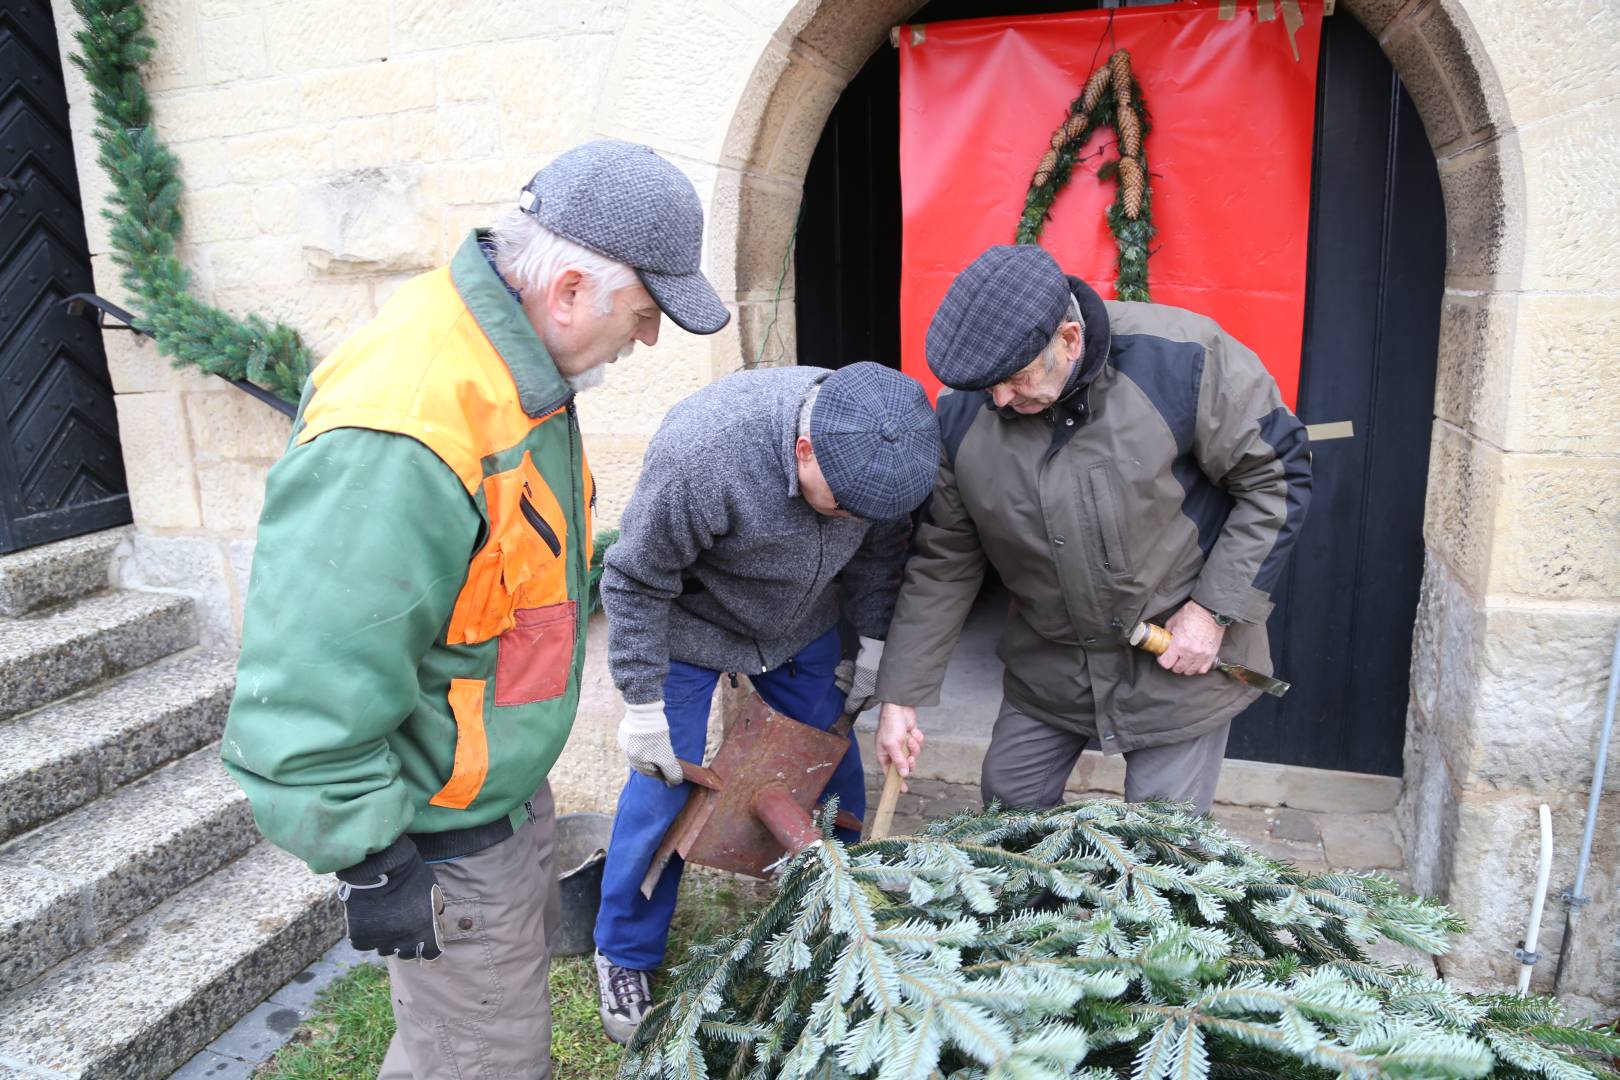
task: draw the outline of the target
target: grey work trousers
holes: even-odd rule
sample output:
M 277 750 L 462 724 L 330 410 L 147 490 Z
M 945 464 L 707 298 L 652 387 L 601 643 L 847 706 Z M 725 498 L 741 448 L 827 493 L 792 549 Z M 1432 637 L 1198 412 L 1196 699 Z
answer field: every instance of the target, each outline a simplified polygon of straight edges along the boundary
M 551 1080 L 550 942 L 560 922 L 561 904 L 553 857 L 555 813 L 549 782 L 531 799 L 529 819 L 509 838 L 471 855 L 431 865 L 445 898 L 442 957 L 430 964 L 388 959 L 396 1031 L 379 1072 L 379 1080 Z
M 1042 809 L 1061 803 L 1066 781 L 1093 734 L 1055 727 L 1026 714 L 1003 699 L 982 766 L 981 791 L 983 802 Z M 1210 809 L 1221 768 L 1230 727 L 1230 722 L 1190 740 L 1125 752 L 1125 799 L 1131 803 L 1158 799 L 1192 803 L 1203 813 Z

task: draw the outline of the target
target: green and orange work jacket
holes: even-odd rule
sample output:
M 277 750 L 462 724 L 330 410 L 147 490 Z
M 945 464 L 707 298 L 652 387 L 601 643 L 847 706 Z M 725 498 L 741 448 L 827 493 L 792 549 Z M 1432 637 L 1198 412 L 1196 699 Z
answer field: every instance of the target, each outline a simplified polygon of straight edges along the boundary
M 320 873 L 347 868 L 409 833 L 426 858 L 453 857 L 493 842 L 516 823 L 563 748 L 576 711 L 584 647 L 594 490 L 568 388 L 526 318 L 471 234 L 448 265 L 403 285 L 375 317 L 316 368 L 304 391 L 288 451 L 269 474 L 245 612 L 236 691 L 222 743 L 222 760 L 248 793 L 260 831 Z

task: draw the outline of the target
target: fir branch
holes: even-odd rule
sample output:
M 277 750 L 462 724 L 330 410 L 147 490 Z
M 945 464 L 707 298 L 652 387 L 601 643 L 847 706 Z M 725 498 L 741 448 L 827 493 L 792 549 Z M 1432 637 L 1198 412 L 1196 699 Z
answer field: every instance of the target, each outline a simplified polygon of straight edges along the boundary
M 1435 901 L 1401 896 L 1392 883 L 1347 875 L 1308 875 L 1261 857 L 1213 825 L 1180 809 L 1094 802 L 1039 812 L 990 810 L 929 825 L 919 836 L 844 847 L 829 837 L 785 864 L 778 894 L 755 924 L 695 951 L 676 976 L 675 993 L 639 1029 L 621 1076 L 645 1080 L 721 1074 L 732 1080 L 835 1078 L 986 1080 L 1275 1078 L 1496 1076 L 1583 1080 L 1603 1074 L 1590 1055 L 1620 1050 L 1615 1036 L 1567 1020 L 1555 1001 L 1468 997 L 1431 978 L 1367 961 L 1357 941 L 1379 936 L 1443 946 L 1456 917 Z M 1224 904 L 1226 920 L 1206 922 L 1203 904 Z
M 293 329 L 252 315 L 239 320 L 190 294 L 190 276 L 175 254 L 183 226 L 180 204 L 182 190 L 177 160 L 153 131 L 151 103 L 140 76 L 155 47 L 139 0 L 72 0 L 85 26 L 74 36 L 79 48 L 70 58 L 83 71 L 92 91 L 98 159 L 112 184 L 107 210 L 113 258 L 122 271 L 122 283 L 142 310 L 134 325 L 153 337 L 159 350 L 171 356 L 175 367 L 194 366 L 207 373 L 256 382 L 288 402 L 297 403 L 314 358 Z

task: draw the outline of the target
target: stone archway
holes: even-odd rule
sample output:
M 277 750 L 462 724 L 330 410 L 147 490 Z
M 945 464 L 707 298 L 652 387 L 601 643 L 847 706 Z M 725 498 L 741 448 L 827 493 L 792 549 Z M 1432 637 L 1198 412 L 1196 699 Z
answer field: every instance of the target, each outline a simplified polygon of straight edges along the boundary
M 1532 372 L 1570 390 L 1585 365 L 1557 334 L 1559 310 L 1600 301 L 1527 302 L 1523 290 L 1620 287 L 1613 195 L 1599 163 L 1620 160 L 1620 146 L 1599 132 L 1618 78 L 1607 56 L 1620 44 L 1620 19 L 1583 0 L 1551 5 L 1536 15 L 1504 0 L 1341 0 L 1341 8 L 1375 34 L 1419 110 L 1438 164 L 1446 206 L 1448 252 L 1425 532 L 1427 569 L 1414 646 L 1403 816 L 1414 887 L 1449 898 L 1474 924 L 1493 928 L 1463 942 L 1448 971 L 1465 982 L 1496 982 L 1513 969 L 1508 918 L 1519 919 L 1528 903 L 1534 803 L 1551 800 L 1564 834 L 1578 833 L 1593 724 L 1554 724 L 1557 742 L 1525 761 L 1519 739 L 1503 737 L 1538 694 L 1504 677 L 1503 659 L 1542 657 L 1564 706 L 1589 705 L 1598 695 L 1620 587 L 1620 558 L 1607 553 L 1601 527 L 1620 513 L 1586 524 L 1572 489 L 1588 482 L 1620 504 L 1620 406 L 1593 403 L 1584 421 L 1596 425 L 1598 457 L 1557 467 L 1538 452 L 1578 444 L 1577 423 L 1563 423 L 1548 443 L 1534 418 L 1557 416 L 1552 397 L 1523 389 Z M 717 269 L 735 293 L 742 356 L 752 362 L 793 363 L 793 278 L 787 255 L 807 164 L 836 97 L 894 25 L 916 10 L 917 0 L 801 0 L 760 53 L 726 133 L 713 199 Z M 1620 958 L 1612 949 L 1574 964 L 1566 990 L 1614 999 Z M 1574 530 L 1555 558 L 1539 554 L 1533 539 L 1545 527 Z M 1581 163 L 1576 171 L 1526 168 L 1559 156 Z M 1601 341 L 1620 344 L 1620 319 L 1608 315 Z M 1577 656 L 1550 657 L 1545 642 L 1569 642 Z M 1573 844 L 1559 848 L 1559 869 L 1573 860 Z M 1543 479 L 1554 494 L 1531 493 Z M 1576 221 L 1553 220 L 1560 206 Z M 1585 265 L 1558 244 L 1586 254 Z M 1558 353 L 1549 366 L 1537 349 Z

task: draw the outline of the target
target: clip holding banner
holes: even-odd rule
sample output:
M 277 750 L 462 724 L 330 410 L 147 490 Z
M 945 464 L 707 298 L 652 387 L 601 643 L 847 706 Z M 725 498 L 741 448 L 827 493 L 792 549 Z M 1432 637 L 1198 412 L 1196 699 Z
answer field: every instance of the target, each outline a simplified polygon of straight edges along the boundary
M 1296 64 L 1300 59 L 1300 55 L 1297 39 L 1297 33 L 1304 24 L 1304 17 L 1299 8 L 1298 0 L 1280 0 L 1284 24 L 1287 31 L 1290 47 Z
M 911 47 L 916 47 L 926 41 L 926 24 L 908 26 L 896 25 L 891 27 L 888 36 L 891 47 L 899 48 L 901 31 L 905 29 L 909 31 Z

